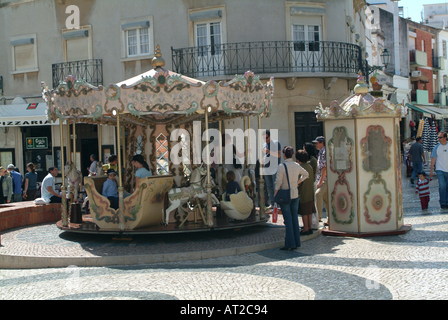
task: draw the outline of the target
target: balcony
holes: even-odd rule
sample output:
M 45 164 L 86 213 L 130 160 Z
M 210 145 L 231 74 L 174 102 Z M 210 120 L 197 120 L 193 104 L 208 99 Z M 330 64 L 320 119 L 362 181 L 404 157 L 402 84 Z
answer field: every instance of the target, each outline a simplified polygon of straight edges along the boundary
M 428 92 L 427 90 L 413 90 L 415 91 L 411 91 L 411 102 L 413 102 L 417 104 L 427 105 L 429 103 Z
M 427 53 L 422 51 L 416 50 L 410 50 L 410 64 L 412 65 L 423 66 L 427 66 Z
M 88 60 L 84 60 L 68 62 L 53 64 L 52 68 L 53 88 L 56 88 L 59 84 L 60 81 L 64 81 L 66 77 L 70 75 L 75 77 L 77 79 L 85 79 L 89 83 L 95 86 L 103 85 L 103 74 L 102 59 L 92 59 Z
M 434 99 L 434 104 L 437 104 L 441 106 L 446 106 L 446 93 L 442 92 L 438 93 L 434 93 L 433 95 Z
M 445 68 L 445 61 L 444 57 L 441 57 L 433 56 L 433 69 L 437 69 L 444 70 Z
M 359 45 L 338 42 L 316 41 L 266 41 L 260 42 L 230 43 L 217 45 L 172 49 L 172 59 L 173 71 L 191 77 L 215 77 L 240 74 L 250 70 L 257 74 L 294 73 L 332 73 L 357 74 L 364 66 Z

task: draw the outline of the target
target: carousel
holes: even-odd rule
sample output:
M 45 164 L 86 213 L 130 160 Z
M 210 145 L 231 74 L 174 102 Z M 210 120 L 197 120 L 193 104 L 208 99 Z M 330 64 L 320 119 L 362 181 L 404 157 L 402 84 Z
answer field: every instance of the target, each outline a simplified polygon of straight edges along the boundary
M 69 232 L 123 234 L 172 233 L 237 228 L 265 223 L 268 219 L 265 208 L 264 193 L 256 190 L 264 190 L 263 175 L 256 182 L 253 157 L 261 159 L 262 136 L 259 129 L 257 136 L 246 135 L 244 139 L 245 155 L 239 181 L 241 192 L 225 197 L 225 179 L 228 169 L 221 165 L 224 161 L 222 152 L 215 152 L 223 146 L 221 133 L 218 140 L 210 141 L 210 125 L 223 133 L 223 121 L 242 117 L 245 131 L 251 127 L 251 117 L 258 118 L 258 128 L 261 129 L 261 118 L 269 116 L 272 109 L 274 82 L 272 77 L 265 85 L 251 71 L 236 76 L 230 82 L 200 81 L 164 69 L 165 62 L 157 45 L 152 70 L 117 84 L 96 87 L 83 80 L 69 76 L 54 89 L 50 89 L 42 82 L 42 93 L 48 107 L 47 114 L 50 121 L 59 120 L 61 143 L 61 165 L 63 179 L 61 189 L 63 199 L 61 219 L 57 224 L 58 228 Z M 76 123 L 95 124 L 98 130 L 99 154 L 97 174 L 83 177 L 76 167 L 76 159 L 68 159 L 64 153 L 64 126 L 72 127 L 73 137 L 76 137 Z M 116 181 L 118 193 L 118 207 L 114 209 L 109 199 L 102 195 L 102 187 L 107 178 L 102 162 L 102 129 L 105 125 L 115 128 L 118 161 Z M 152 176 L 136 179 L 132 159 L 137 154 L 143 156 L 152 172 Z M 81 189 L 85 191 L 89 213 L 77 218 L 73 212 L 79 212 L 78 194 Z M 255 151 L 249 147 L 255 145 L 253 140 L 257 141 Z M 222 159 L 212 160 L 217 155 Z M 70 132 L 66 140 L 70 141 Z

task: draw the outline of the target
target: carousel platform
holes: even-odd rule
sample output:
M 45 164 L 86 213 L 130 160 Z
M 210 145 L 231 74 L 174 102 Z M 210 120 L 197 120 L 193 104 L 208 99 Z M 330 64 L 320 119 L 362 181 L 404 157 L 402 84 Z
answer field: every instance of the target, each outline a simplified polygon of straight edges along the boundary
M 103 234 L 121 236 L 130 236 L 138 234 L 163 234 L 167 233 L 171 234 L 176 233 L 204 232 L 217 230 L 238 229 L 246 227 L 250 227 L 268 222 L 270 218 L 262 219 L 256 218 L 254 214 L 244 221 L 232 221 L 223 214 L 214 217 L 214 221 L 213 227 L 209 227 L 200 220 L 196 222 L 190 220 L 182 226 L 178 223 L 169 223 L 168 226 L 156 225 L 132 230 L 118 231 L 117 230 L 99 229 L 93 221 L 90 215 L 83 215 L 82 219 L 82 223 L 69 223 L 68 227 L 63 227 L 61 220 L 56 223 L 57 227 L 62 230 L 68 232 L 90 234 Z
M 196 260 L 237 255 L 279 248 L 284 245 L 285 231 L 282 216 L 279 214 L 277 223 L 273 223 L 270 219 L 260 224 L 246 228 L 242 227 L 230 229 L 223 225 L 222 228 L 215 228 L 209 232 L 196 232 L 192 225 L 184 227 L 191 232 L 176 233 L 175 227 L 170 225 L 174 233 L 158 233 L 155 229 L 143 234 L 139 233 L 118 235 L 114 234 L 98 234 L 93 229 L 88 232 L 89 218 L 86 214 L 83 219 L 83 224 L 79 228 L 81 233 L 67 232 L 57 227 L 56 223 L 48 223 L 12 229 L 2 232 L 0 251 L 0 268 L 9 269 L 22 269 L 51 268 L 75 266 L 81 267 L 148 264 L 162 262 Z M 322 233 L 322 227 L 311 235 L 302 236 L 303 242 L 316 238 Z

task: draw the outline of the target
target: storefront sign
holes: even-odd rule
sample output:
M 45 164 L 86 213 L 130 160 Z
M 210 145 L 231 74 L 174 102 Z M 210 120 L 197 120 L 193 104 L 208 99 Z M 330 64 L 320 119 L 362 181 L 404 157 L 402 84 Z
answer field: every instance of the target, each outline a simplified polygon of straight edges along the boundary
M 46 137 L 40 137 L 38 138 L 26 138 L 27 150 L 48 149 L 48 138 Z
M 18 127 L 25 126 L 35 126 L 50 125 L 54 125 L 58 124 L 58 119 L 57 122 L 53 123 L 47 120 L 34 120 L 30 121 L 22 120 L 24 121 L 18 120 L 13 120 L 11 121 L 0 121 L 0 127 L 15 127 L 20 126 Z

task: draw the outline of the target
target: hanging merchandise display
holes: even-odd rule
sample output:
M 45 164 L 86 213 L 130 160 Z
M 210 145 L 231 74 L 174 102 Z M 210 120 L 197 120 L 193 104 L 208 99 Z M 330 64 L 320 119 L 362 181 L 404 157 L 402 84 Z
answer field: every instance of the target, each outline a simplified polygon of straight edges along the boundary
M 425 118 L 424 123 L 422 137 L 422 141 L 423 149 L 426 151 L 430 151 L 431 149 L 430 145 L 431 137 L 431 128 L 429 124 L 428 118 Z
M 418 130 L 417 133 L 416 137 L 422 137 L 424 125 L 424 121 L 422 118 L 419 122 Z

